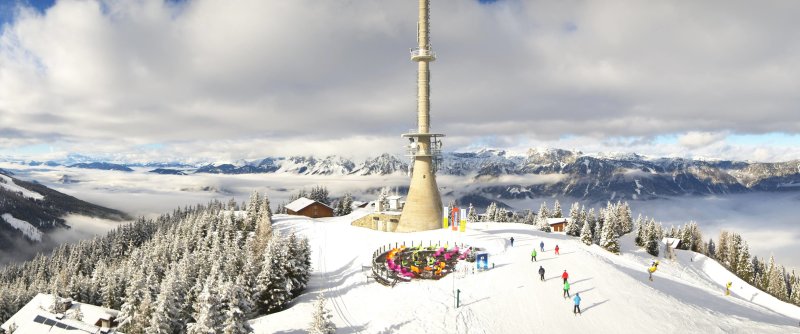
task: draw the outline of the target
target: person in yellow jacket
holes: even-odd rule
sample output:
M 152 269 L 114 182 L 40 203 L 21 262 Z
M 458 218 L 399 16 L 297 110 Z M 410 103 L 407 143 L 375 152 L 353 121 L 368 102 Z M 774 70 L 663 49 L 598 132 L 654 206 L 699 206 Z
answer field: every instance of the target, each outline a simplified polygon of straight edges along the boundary
M 725 295 L 728 296 L 730 295 L 730 289 L 732 286 L 732 282 L 728 281 L 730 282 L 727 282 L 726 286 L 726 290 Z

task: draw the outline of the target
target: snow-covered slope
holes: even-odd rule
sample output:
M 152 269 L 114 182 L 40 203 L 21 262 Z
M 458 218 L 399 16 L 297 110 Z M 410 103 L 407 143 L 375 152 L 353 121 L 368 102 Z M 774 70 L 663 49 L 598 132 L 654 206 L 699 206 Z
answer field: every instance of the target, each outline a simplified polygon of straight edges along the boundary
M 5 175 L 0 174 L 0 187 L 4 188 L 9 191 L 17 193 L 21 193 L 24 197 L 33 199 L 37 200 L 41 200 L 45 197 L 38 193 L 19 186 L 15 184 L 12 178 Z
M 800 307 L 778 301 L 737 279 L 714 261 L 694 253 L 677 250 L 677 261 L 662 260 L 653 282 L 648 281 L 646 269 L 652 258 L 633 246 L 629 236 L 623 237 L 623 255 L 613 255 L 596 246 L 586 247 L 575 238 L 535 231 L 528 225 L 485 223 L 472 224 L 466 233 L 439 230 L 415 233 L 385 233 L 350 226 L 349 222 L 365 212 L 356 212 L 350 216 L 316 220 L 276 215 L 275 227 L 285 232 L 293 230 L 308 236 L 312 244 L 315 270 L 307 292 L 295 300 L 289 309 L 251 321 L 257 333 L 303 333 L 311 318 L 312 300 L 323 291 L 335 322 L 341 333 L 648 333 L 652 332 L 743 333 L 799 333 Z M 413 241 L 456 242 L 488 248 L 494 270 L 466 275 L 452 274 L 439 281 L 416 281 L 398 284 L 392 289 L 367 279 L 361 265 L 369 265 L 371 254 L 382 245 Z M 575 316 L 572 312 L 572 301 L 562 298 L 561 272 L 569 271 L 572 294 L 581 293 L 583 315 Z M 536 263 L 530 262 L 530 250 L 544 240 L 546 252 L 540 253 Z M 724 283 L 733 280 L 733 296 L 724 297 Z M 540 282 L 536 273 L 540 265 L 546 269 L 546 281 Z M 454 289 L 461 289 L 461 307 L 455 308 Z M 509 248 L 505 241 L 513 235 L 516 246 Z M 561 255 L 553 255 L 553 247 L 560 245 Z
M 14 217 L 11 214 L 5 213 L 0 216 L 1 219 L 14 228 L 22 232 L 25 236 L 31 240 L 36 241 L 41 241 L 43 233 L 37 229 L 37 228 L 26 221 L 21 220 Z

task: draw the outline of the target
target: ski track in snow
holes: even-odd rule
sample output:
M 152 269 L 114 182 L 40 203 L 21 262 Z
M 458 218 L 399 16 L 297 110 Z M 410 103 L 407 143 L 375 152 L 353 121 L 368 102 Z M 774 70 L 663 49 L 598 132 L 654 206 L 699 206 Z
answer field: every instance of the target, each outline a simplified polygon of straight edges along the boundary
M 527 225 L 492 223 L 471 224 L 465 233 L 438 230 L 412 233 L 384 233 L 350 226 L 349 222 L 359 215 L 314 220 L 276 216 L 275 223 L 278 229 L 289 229 L 308 236 L 316 253 L 315 274 L 309 283 L 309 290 L 294 301 L 289 309 L 250 321 L 257 333 L 299 333 L 311 318 L 312 295 L 324 290 L 339 333 L 612 333 L 683 332 L 728 333 L 799 333 L 800 308 L 776 300 L 735 279 L 716 262 L 696 253 L 677 250 L 675 261 L 662 258 L 653 282 L 648 281 L 646 270 L 652 257 L 634 245 L 630 234 L 621 239 L 622 255 L 614 255 L 596 246 L 584 246 L 578 239 L 561 234 L 540 232 Z M 487 271 L 458 277 L 453 273 L 438 281 L 399 282 L 393 289 L 371 281 L 365 283 L 359 271 L 375 249 L 385 244 L 412 240 L 425 241 L 459 242 L 487 248 L 495 268 Z M 572 298 L 563 299 L 560 275 L 566 268 L 570 274 L 571 296 L 580 292 L 582 315 L 572 315 Z M 530 263 L 530 250 L 544 240 L 546 252 L 541 252 L 537 262 Z M 729 280 L 734 282 L 733 295 L 725 297 L 723 283 Z M 461 290 L 461 307 L 455 308 L 455 288 Z M 540 282 L 537 271 L 540 265 L 546 269 L 545 282 Z M 517 239 L 513 248 L 504 244 L 511 235 Z M 556 243 L 561 247 L 561 255 L 555 256 L 552 250 Z

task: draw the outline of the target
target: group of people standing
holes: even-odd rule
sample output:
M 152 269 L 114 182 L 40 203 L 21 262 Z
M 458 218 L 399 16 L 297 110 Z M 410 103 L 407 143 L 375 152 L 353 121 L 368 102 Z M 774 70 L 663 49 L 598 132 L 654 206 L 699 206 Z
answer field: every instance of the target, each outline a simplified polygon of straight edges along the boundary
M 565 269 L 561 276 L 563 283 L 563 295 L 564 299 L 572 297 L 574 303 L 573 312 L 575 314 L 581 314 L 580 307 L 581 298 L 577 292 L 574 297 L 571 296 L 569 290 L 570 290 L 569 275 Z M 545 270 L 541 264 L 538 272 L 540 277 L 540 281 L 545 281 Z M 534 247 L 531 254 L 531 262 L 536 261 L 537 251 Z M 544 243 L 542 240 L 539 245 L 540 252 L 544 252 Z M 556 255 L 559 255 L 560 248 L 557 244 L 554 249 Z M 513 237 L 511 242 L 513 247 Z

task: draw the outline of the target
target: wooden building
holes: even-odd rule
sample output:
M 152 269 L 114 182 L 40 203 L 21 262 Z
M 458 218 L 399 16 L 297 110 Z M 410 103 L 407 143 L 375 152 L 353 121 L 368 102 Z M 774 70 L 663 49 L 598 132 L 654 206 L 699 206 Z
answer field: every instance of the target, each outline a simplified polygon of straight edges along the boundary
M 550 226 L 552 232 L 565 232 L 565 227 L 569 220 L 569 218 L 547 218 L 547 222 Z
M 303 197 L 302 197 L 284 206 L 286 207 L 287 214 L 304 216 L 312 218 L 333 217 L 333 209 L 327 205 L 320 202 Z

